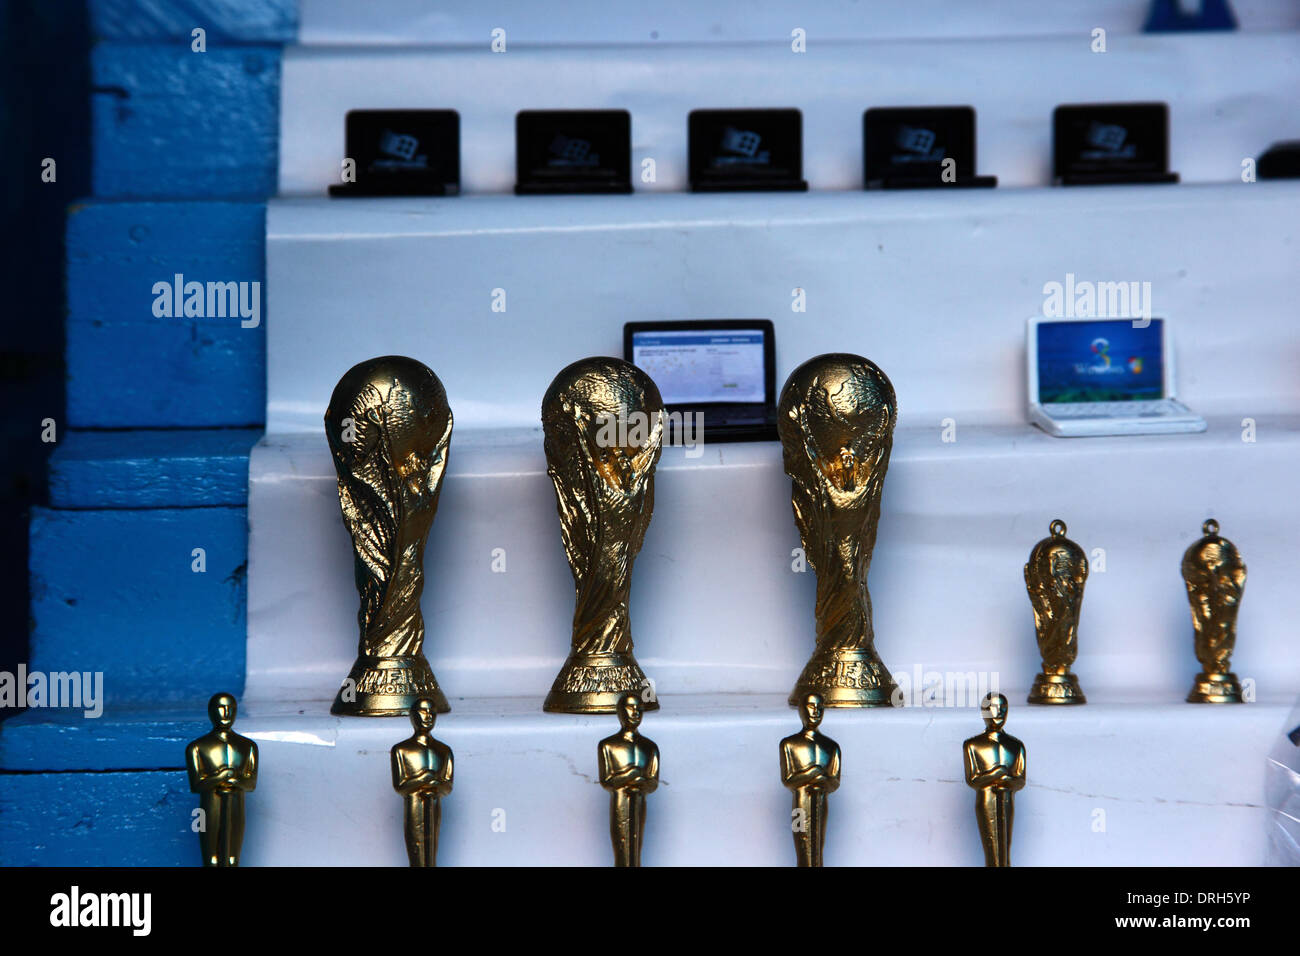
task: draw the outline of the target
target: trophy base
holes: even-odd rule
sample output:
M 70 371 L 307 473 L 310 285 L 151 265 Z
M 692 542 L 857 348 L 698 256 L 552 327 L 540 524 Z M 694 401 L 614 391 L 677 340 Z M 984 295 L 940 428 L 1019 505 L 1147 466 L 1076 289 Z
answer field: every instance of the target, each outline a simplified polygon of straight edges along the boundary
M 1209 674 L 1202 672 L 1197 674 L 1192 688 L 1186 698 L 1187 702 L 1198 703 L 1243 703 L 1242 691 L 1237 676 L 1230 672 L 1219 674 Z
M 1080 687 L 1077 677 L 1072 673 L 1068 672 L 1064 674 L 1037 674 L 1028 699 L 1029 704 L 1064 705 L 1082 704 L 1086 703 L 1086 698 Z
M 642 698 L 642 711 L 659 710 L 659 704 L 652 690 L 652 686 L 631 654 L 596 654 L 592 655 L 572 655 L 565 661 L 543 705 L 544 712 L 579 714 L 616 714 L 619 701 L 627 692 L 635 693 Z
M 450 707 L 431 669 L 422 654 L 413 656 L 388 658 L 359 655 L 336 697 L 330 711 L 333 715 L 375 717 L 408 716 L 413 703 L 422 698 L 431 699 L 437 713 L 449 713 Z
M 816 693 L 821 696 L 823 707 L 895 707 L 895 698 L 900 696 L 896 683 L 872 648 L 847 648 L 814 654 L 805 667 L 789 696 L 788 703 L 793 707 L 799 707 L 808 693 Z

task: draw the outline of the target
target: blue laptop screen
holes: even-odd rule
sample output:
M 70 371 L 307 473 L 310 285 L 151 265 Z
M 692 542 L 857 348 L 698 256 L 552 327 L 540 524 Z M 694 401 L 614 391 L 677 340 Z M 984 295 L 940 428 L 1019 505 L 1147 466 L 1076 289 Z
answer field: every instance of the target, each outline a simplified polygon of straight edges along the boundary
M 1157 400 L 1165 397 L 1161 319 L 1153 319 L 1143 328 L 1135 327 L 1131 319 L 1041 323 L 1037 327 L 1038 397 L 1040 403 L 1061 403 Z
M 714 403 L 763 403 L 766 399 L 764 384 L 764 334 L 762 330 L 729 329 L 714 331 L 697 329 L 641 331 L 632 334 L 632 361 L 655 381 L 666 405 Z

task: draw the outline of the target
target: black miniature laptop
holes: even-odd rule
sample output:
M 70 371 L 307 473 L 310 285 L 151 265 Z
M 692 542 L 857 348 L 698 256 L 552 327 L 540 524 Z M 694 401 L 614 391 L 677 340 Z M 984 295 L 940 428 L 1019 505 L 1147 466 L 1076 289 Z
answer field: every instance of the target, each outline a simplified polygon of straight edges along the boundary
M 867 109 L 863 117 L 864 184 L 867 189 L 956 188 L 991 188 L 997 185 L 997 176 L 979 176 L 976 171 L 975 110 L 969 106 L 948 107 L 892 107 Z
M 631 151 L 630 113 L 625 110 L 522 110 L 516 114 L 516 195 L 572 194 L 624 194 L 632 192 L 630 165 Z
M 1061 185 L 1141 184 L 1178 183 L 1178 173 L 1169 171 L 1168 107 L 1162 102 L 1059 105 L 1053 112 L 1054 181 Z
M 657 384 L 669 415 L 668 442 L 675 444 L 776 439 L 775 348 L 773 323 L 765 319 L 723 319 L 625 323 L 624 328 L 624 358 L 647 373 Z
M 346 157 L 355 163 L 353 179 L 329 187 L 329 194 L 334 197 L 408 196 L 455 196 L 460 190 L 459 149 L 459 115 L 455 110 L 413 109 L 371 110 L 350 110 L 345 117 Z
M 808 185 L 802 174 L 802 119 L 799 109 L 769 109 L 727 109 L 693 110 L 688 119 L 690 189 L 696 192 L 740 191 L 807 191 Z

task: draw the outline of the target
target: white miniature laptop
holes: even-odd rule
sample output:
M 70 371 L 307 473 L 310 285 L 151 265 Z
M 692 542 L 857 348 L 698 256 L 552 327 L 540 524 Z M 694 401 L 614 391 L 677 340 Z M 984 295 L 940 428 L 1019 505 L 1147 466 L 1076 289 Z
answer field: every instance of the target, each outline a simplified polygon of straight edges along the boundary
M 1175 399 L 1173 353 L 1167 319 L 1051 319 L 1036 317 L 1027 322 L 1028 409 L 1030 421 L 1054 436 L 1063 437 L 1198 432 L 1206 430 L 1206 422 Z

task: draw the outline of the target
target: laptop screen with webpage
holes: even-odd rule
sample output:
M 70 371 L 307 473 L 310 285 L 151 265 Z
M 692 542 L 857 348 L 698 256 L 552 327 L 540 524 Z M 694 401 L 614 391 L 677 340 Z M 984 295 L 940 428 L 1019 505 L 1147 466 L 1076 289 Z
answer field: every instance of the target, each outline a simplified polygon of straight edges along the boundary
M 1162 319 L 1152 319 L 1142 327 L 1135 326 L 1132 319 L 1040 322 L 1037 327 L 1038 400 L 1040 404 L 1158 400 L 1166 397 Z
M 744 329 L 716 329 L 634 331 L 631 338 L 632 362 L 654 380 L 666 405 L 722 403 L 733 404 L 761 404 L 766 401 L 765 378 L 765 332 L 762 328 Z

